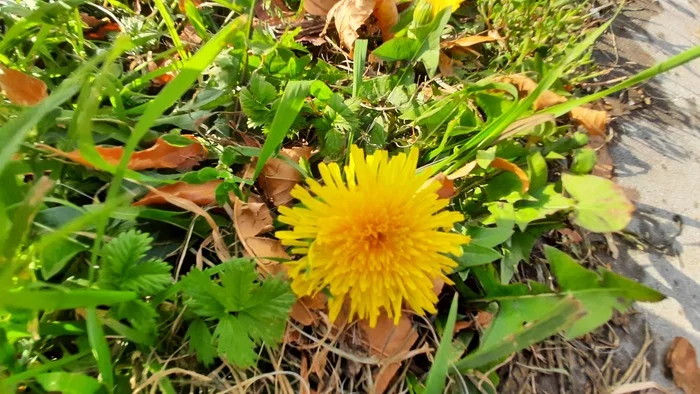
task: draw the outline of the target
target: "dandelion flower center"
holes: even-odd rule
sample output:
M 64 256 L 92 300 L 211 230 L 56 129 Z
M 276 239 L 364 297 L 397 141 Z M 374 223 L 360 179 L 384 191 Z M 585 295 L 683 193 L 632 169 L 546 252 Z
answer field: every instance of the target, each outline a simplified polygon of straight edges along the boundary
M 350 302 L 350 320 L 355 316 L 369 319 L 371 327 L 375 325 L 379 315 L 384 311 L 398 323 L 403 303 L 419 314 L 434 313 L 437 296 L 433 291 L 433 280 L 440 279 L 451 283 L 445 275 L 457 264 L 444 254 L 461 255 L 461 245 L 470 240 L 466 236 L 449 232 L 454 223 L 463 219 L 462 214 L 443 210 L 449 201 L 438 198 L 436 191 L 439 185 L 435 183 L 426 184 L 429 174 L 416 172 L 418 152 L 413 148 L 409 155 L 399 154 L 389 159 L 387 151 L 379 151 L 372 155 L 365 157 L 360 149 L 352 146 L 350 166 L 345 167 L 345 178 L 336 163 L 318 165 L 324 185 L 312 179 L 307 180 L 309 191 L 299 185 L 291 194 L 302 203 L 292 208 L 280 207 L 280 221 L 290 225 L 292 230 L 276 232 L 284 245 L 293 246 L 292 252 L 304 256 L 291 263 L 292 288 L 298 296 L 313 295 L 325 289 L 330 292 L 329 309 L 332 321 L 338 316 L 344 302 Z

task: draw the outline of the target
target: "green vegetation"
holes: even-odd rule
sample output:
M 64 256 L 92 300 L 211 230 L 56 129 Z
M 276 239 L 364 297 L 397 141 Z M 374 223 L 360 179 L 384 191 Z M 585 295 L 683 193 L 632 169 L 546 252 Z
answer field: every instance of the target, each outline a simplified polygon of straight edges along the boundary
M 605 91 L 566 101 L 564 88 L 592 75 L 590 48 L 611 22 L 591 20 L 586 3 L 559 1 L 478 1 L 455 10 L 410 6 L 400 14 L 393 39 L 382 42 L 376 37 L 356 41 L 350 63 L 336 45 L 304 45 L 305 30 L 284 26 L 273 29 L 256 18 L 254 7 L 247 1 L 181 2 L 41 1 L 0 4 L 0 88 L 0 337 L 0 392 L 126 393 L 131 392 L 303 392 L 307 387 L 368 392 L 379 385 L 428 393 L 457 383 L 450 377 L 461 373 L 470 392 L 492 392 L 499 379 L 492 369 L 513 353 L 555 334 L 573 338 L 590 332 L 636 301 L 661 301 L 663 295 L 609 271 L 588 269 L 550 244 L 555 230 L 576 226 L 584 232 L 616 232 L 628 224 L 633 207 L 612 181 L 589 175 L 597 158 L 586 148 L 592 128 L 587 117 L 571 110 L 700 57 L 700 48 L 694 48 Z M 466 219 L 453 230 L 472 237 L 450 278 L 456 285 L 443 288 L 437 314 L 423 319 L 404 313 L 407 324 L 370 330 L 361 323 L 332 325 L 323 306 L 297 303 L 281 262 L 290 259 L 271 231 L 287 228 L 276 220 L 278 207 L 295 203 L 289 191 L 305 177 L 320 179 L 317 162 L 348 163 L 349 147 L 354 144 L 369 152 L 386 149 L 392 154 L 417 146 L 422 170 L 446 173 L 440 180 L 451 199 L 450 209 L 463 213 Z M 481 57 L 464 50 L 448 50 L 441 42 L 494 31 L 502 37 L 469 47 Z M 480 310 L 494 314 L 488 327 L 453 333 L 456 322 L 470 320 Z M 556 280 L 546 283 L 530 282 L 521 269 L 526 263 L 546 267 Z M 385 352 L 368 346 L 376 338 L 411 338 Z M 382 363 L 390 358 L 404 367 L 381 381 Z M 456 61 L 453 76 L 436 77 L 446 55 Z M 531 89 L 505 76 L 523 72 L 537 82 Z M 472 377 L 487 371 L 490 385 L 475 385 Z M 419 337 L 438 353 L 416 352 Z M 48 94 L 34 88 L 36 78 L 45 84 Z M 309 325 L 295 313 L 311 316 Z

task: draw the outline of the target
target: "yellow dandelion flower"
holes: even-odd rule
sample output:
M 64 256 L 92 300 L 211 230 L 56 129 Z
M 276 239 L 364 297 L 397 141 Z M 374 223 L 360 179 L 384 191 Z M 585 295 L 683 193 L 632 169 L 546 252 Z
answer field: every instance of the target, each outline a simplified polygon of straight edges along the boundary
M 345 180 L 337 163 L 318 164 L 323 184 L 308 178 L 309 191 L 298 184 L 291 194 L 302 203 L 292 208 L 280 207 L 280 221 L 290 225 L 292 229 L 275 233 L 284 245 L 293 246 L 292 253 L 304 255 L 298 261 L 290 262 L 289 274 L 292 279 L 292 289 L 298 296 L 313 295 L 324 289 L 330 291 L 329 314 L 332 320 L 336 319 L 345 301 L 349 300 L 351 320 L 355 315 L 368 320 L 373 328 L 382 309 L 398 323 L 404 302 L 418 314 L 435 313 L 436 295 L 433 290 L 433 281 L 438 278 L 448 283 L 453 283 L 445 276 L 457 264 L 444 254 L 461 255 L 461 245 L 469 242 L 469 237 L 449 232 L 455 223 L 464 219 L 460 213 L 442 210 L 450 201 L 438 198 L 436 191 L 440 186 L 436 181 L 424 186 L 430 175 L 427 171 L 416 173 L 418 151 L 412 148 L 408 155 L 401 153 L 389 159 L 387 151 L 378 151 L 366 157 L 358 147 L 352 145 L 350 165 L 345 167 Z
M 432 5 L 433 17 L 437 16 L 442 10 L 451 7 L 452 12 L 456 11 L 460 6 L 463 0 L 428 0 L 426 1 Z

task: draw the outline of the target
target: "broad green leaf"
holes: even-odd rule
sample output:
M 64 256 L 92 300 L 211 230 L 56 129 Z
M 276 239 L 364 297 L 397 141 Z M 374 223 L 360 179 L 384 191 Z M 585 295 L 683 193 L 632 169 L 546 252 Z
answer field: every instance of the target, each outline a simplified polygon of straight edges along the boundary
M 502 256 L 499 252 L 491 248 L 473 244 L 467 244 L 462 247 L 463 253 L 462 255 L 456 258 L 461 268 L 466 268 L 486 264 L 500 259 Z
M 538 318 L 530 324 L 521 325 L 515 330 L 507 335 L 497 338 L 487 346 L 483 344 L 475 351 L 456 363 L 457 369 L 464 373 L 470 370 L 499 360 L 519 350 L 526 348 L 551 336 L 571 326 L 583 313 L 579 302 L 572 297 L 567 297 L 548 308 L 545 313 L 538 314 Z
M 266 162 L 280 147 L 292 124 L 299 113 L 308 94 L 310 83 L 306 81 L 289 81 L 283 94 L 266 138 L 260 153 L 253 176 L 253 180 L 257 179 Z
M 178 134 L 165 134 L 160 137 L 169 145 L 177 147 L 185 147 L 191 145 L 196 142 L 191 139 Z M 183 115 L 185 116 L 190 116 L 189 115 Z
M 549 184 L 543 189 L 530 192 L 531 196 L 537 200 L 533 201 L 519 201 L 515 207 L 514 214 L 515 222 L 522 232 L 532 222 L 544 218 L 560 211 L 565 211 L 571 209 L 574 205 L 574 201 L 555 191 L 555 184 Z
M 81 373 L 57 372 L 52 372 L 35 376 L 36 381 L 41 385 L 43 389 L 52 392 L 60 392 L 64 394 L 89 394 L 96 393 L 103 387 L 96 379 Z
M 627 199 L 622 188 L 609 180 L 591 175 L 579 175 L 563 174 L 562 179 L 564 189 L 576 200 L 574 207 L 574 222 L 582 227 L 594 232 L 610 232 L 623 230 L 631 220 L 634 205 Z
M 588 147 L 584 147 L 574 152 L 573 159 L 570 170 L 575 174 L 582 175 L 589 174 L 593 169 L 597 161 L 597 155 L 596 151 Z
M 379 47 L 372 52 L 373 55 L 385 61 L 390 61 L 409 60 L 413 59 L 415 55 L 421 47 L 421 43 L 415 39 L 404 36 L 395 37 L 379 46 Z
M 471 244 L 481 246 L 487 248 L 492 248 L 505 242 L 513 235 L 514 231 L 512 227 L 512 221 L 511 226 L 481 227 L 470 227 L 467 229 L 467 233 L 471 238 Z
M 454 294 L 447 320 L 439 346 L 426 380 L 426 393 L 442 393 L 444 388 L 450 363 L 450 359 L 453 352 L 452 338 L 456 321 L 458 302 L 458 294 Z
M 213 337 L 207 325 L 204 320 L 197 318 L 191 322 L 186 334 L 185 339 L 189 339 L 189 344 L 190 350 L 195 352 L 199 361 L 206 366 L 210 366 L 214 361 L 216 350 L 213 343 Z
M 537 231 L 533 235 L 533 228 L 541 228 L 545 226 L 536 226 L 528 228 L 525 232 L 518 231 L 513 234 L 510 241 L 504 249 L 503 258 L 500 264 L 501 284 L 508 284 L 512 278 L 518 264 L 520 262 L 528 259 L 532 249 L 537 239 L 541 235 L 541 231 Z
M 542 188 L 546 185 L 548 178 L 548 169 L 546 161 L 540 152 L 537 151 L 527 156 L 527 161 L 528 165 L 527 174 L 530 181 L 530 190 L 538 190 Z
M 41 271 L 44 279 L 49 279 L 59 273 L 65 266 L 69 262 L 79 253 L 88 249 L 88 246 L 69 238 L 66 238 L 55 243 L 50 250 L 43 250 L 41 254 Z
M 627 311 L 634 301 L 658 302 L 665 298 L 661 293 L 607 270 L 602 270 L 598 273 L 587 270 L 565 253 L 555 248 L 546 246 L 544 251 L 551 266 L 552 272 L 556 277 L 562 294 L 570 294 L 580 301 L 587 313 L 566 332 L 567 338 L 576 338 L 597 328 L 612 318 L 613 310 L 623 312 Z

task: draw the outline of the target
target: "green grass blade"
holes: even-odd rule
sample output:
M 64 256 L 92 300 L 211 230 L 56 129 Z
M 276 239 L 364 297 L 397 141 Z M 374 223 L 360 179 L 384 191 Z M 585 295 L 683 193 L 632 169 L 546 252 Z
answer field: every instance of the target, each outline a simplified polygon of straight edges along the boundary
M 113 367 L 111 362 L 110 349 L 104 334 L 101 323 L 98 321 L 96 307 L 89 307 L 86 311 L 86 320 L 88 339 L 93 355 L 96 359 L 98 368 L 103 382 L 111 392 L 114 385 L 114 380 Z
M 553 306 L 550 311 L 533 324 L 523 326 L 520 330 L 503 338 L 497 343 L 487 349 L 478 349 L 457 362 L 456 367 L 460 372 L 464 373 L 468 371 L 501 359 L 515 352 L 545 339 L 569 327 L 585 313 L 580 304 L 574 297 L 570 296 L 565 298 Z
M 425 393 L 443 393 L 450 362 L 450 357 L 452 353 L 452 341 L 456 319 L 458 303 L 458 294 L 455 294 L 450 308 L 446 325 L 443 332 L 439 347 L 436 353 L 435 358 L 428 374 Z
M 89 72 L 93 70 L 105 57 L 107 53 L 103 53 L 95 56 L 73 72 L 71 76 L 63 81 L 48 97 L 35 106 L 26 109 L 17 117 L 11 120 L 0 128 L 0 171 L 2 171 L 10 160 L 12 156 L 17 150 L 28 134 L 47 114 L 57 108 L 72 97 L 80 90 L 83 81 Z
M 169 34 L 174 46 L 177 50 L 179 55 L 180 55 L 180 59 L 184 60 L 188 58 L 188 54 L 184 46 L 181 41 L 173 20 L 169 11 L 163 1 L 164 0 L 153 0 L 165 24 Z
M 61 359 L 49 362 L 20 373 L 14 374 L 0 381 L 0 393 L 6 393 L 5 389 L 22 382 L 32 379 L 38 375 L 49 371 L 56 370 L 64 366 L 79 360 L 89 354 L 88 349 L 79 353 L 61 358 Z
M 571 100 L 548 108 L 537 113 L 552 114 L 557 117 L 566 114 L 574 108 L 579 106 L 602 98 L 620 91 L 645 81 L 669 70 L 687 63 L 700 57 L 700 46 L 696 46 L 651 67 L 609 88 L 584 97 Z
M 33 311 L 70 309 L 81 308 L 94 307 L 102 305 L 111 305 L 126 301 L 136 299 L 136 294 L 129 291 L 96 290 L 90 289 L 72 289 L 67 291 L 55 290 L 34 290 L 6 291 L 0 292 L 0 307 L 33 310 Z
M 357 97 L 361 85 L 364 72 L 367 54 L 367 50 L 368 42 L 366 39 L 362 39 L 355 41 L 353 72 L 353 78 L 352 97 Z
M 290 128 L 300 111 L 309 92 L 310 82 L 306 81 L 289 81 L 281 98 L 280 103 L 260 153 L 252 180 L 255 180 L 262 170 L 266 162 L 277 150 L 281 145 Z

